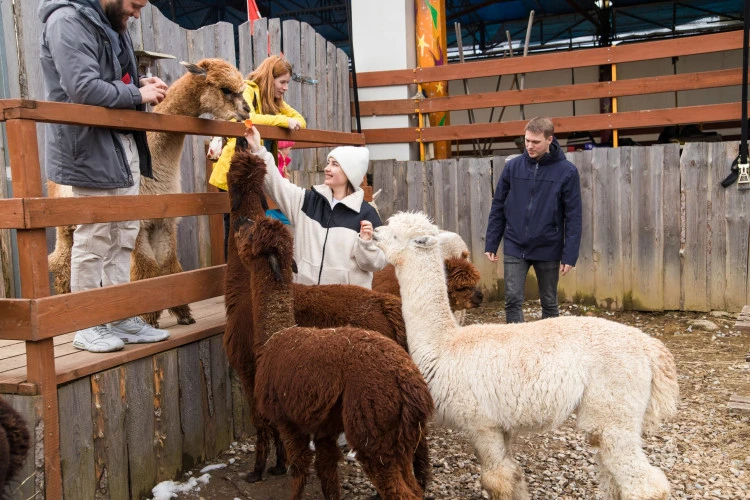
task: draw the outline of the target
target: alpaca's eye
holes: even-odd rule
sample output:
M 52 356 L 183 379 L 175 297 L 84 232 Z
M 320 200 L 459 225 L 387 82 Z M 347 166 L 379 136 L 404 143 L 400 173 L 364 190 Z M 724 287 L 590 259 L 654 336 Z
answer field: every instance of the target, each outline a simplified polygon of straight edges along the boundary
M 230 89 L 226 88 L 221 88 L 220 90 L 222 91 L 224 95 L 229 95 L 233 93 Z

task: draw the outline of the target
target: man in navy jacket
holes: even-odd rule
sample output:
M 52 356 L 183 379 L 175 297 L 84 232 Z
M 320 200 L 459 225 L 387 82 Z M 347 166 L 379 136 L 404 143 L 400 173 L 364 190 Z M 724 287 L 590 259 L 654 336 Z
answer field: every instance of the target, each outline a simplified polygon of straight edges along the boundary
M 523 322 L 524 285 L 529 268 L 533 266 L 537 277 L 542 308 L 542 318 L 558 317 L 557 287 L 560 274 L 565 275 L 575 266 L 578 256 L 581 237 L 582 215 L 579 174 L 575 166 L 568 161 L 554 136 L 553 122 L 548 118 L 537 117 L 530 120 L 525 127 L 525 150 L 523 154 L 511 160 L 506 164 L 496 188 L 489 217 L 486 238 L 485 254 L 491 262 L 498 262 L 497 252 L 500 242 L 504 238 L 504 267 L 506 323 Z

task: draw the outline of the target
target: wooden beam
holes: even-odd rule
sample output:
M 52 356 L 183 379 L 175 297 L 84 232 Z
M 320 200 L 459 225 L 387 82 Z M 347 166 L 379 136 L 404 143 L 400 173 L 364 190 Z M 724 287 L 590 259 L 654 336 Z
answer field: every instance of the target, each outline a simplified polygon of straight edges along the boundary
M 556 132 L 588 131 L 614 129 L 636 129 L 661 125 L 672 125 L 690 123 L 707 123 L 737 120 L 737 127 L 741 118 L 741 103 L 727 103 L 725 104 L 625 112 L 613 114 L 585 115 L 552 118 Z M 525 120 L 501 123 L 464 125 L 427 128 L 422 131 L 421 137 L 424 142 L 430 142 L 442 140 L 457 140 L 492 137 L 514 137 L 523 135 Z M 382 128 L 379 132 L 378 138 L 382 138 Z M 365 131 L 368 138 L 370 131 Z
M 0 199 L 0 228 L 24 228 L 23 205 L 22 200 L 17 198 L 11 198 L 9 199 Z
M 31 339 L 45 339 L 84 328 L 147 312 L 158 311 L 171 307 L 220 296 L 224 294 L 225 265 L 211 267 L 96 289 L 44 298 L 36 301 L 37 320 L 31 332 Z M 71 311 L 86 311 L 86 316 L 71 314 Z
M 210 136 L 227 136 L 238 137 L 244 134 L 245 128 L 243 124 L 229 121 L 205 119 L 183 116 L 176 120 L 173 115 L 135 111 L 57 102 L 22 100 L 0 100 L 0 108 L 3 120 L 20 119 L 42 122 L 107 127 L 128 130 L 142 130 Z M 291 140 L 302 143 L 365 144 L 362 134 L 332 131 L 312 130 L 288 131 L 290 130 L 273 126 L 257 125 L 258 130 L 264 138 L 270 139 Z
M 576 50 L 565 54 L 559 52 L 514 58 L 499 59 L 414 69 L 357 73 L 358 87 L 363 88 L 382 86 L 399 85 L 525 73 L 630 62 L 734 50 L 742 48 L 742 30 L 721 33 L 679 38 L 665 40 L 621 45 L 609 47 Z
M 60 463 L 60 445 L 59 422 L 53 339 L 49 338 L 39 342 L 26 342 L 27 372 L 27 381 L 38 386 L 43 403 L 42 415 L 44 426 L 45 497 L 53 499 L 62 498 L 62 479 Z M 6 128 L 10 163 L 13 167 L 13 187 L 15 197 L 38 197 L 43 195 L 40 171 L 36 125 L 35 121 L 11 119 L 6 122 Z M 21 297 L 32 300 L 50 295 L 48 275 L 46 236 L 44 228 L 43 229 L 19 230 L 17 234 L 21 288 Z
M 74 224 L 84 224 L 127 220 L 206 215 L 229 212 L 229 199 L 227 193 L 179 193 L 181 194 L 144 195 L 121 197 L 102 196 L 81 198 L 24 198 L 25 222 L 27 228 L 40 228 Z
M 0 338 L 4 340 L 25 340 L 30 337 L 30 333 L 33 327 L 32 324 L 33 317 L 32 310 L 32 305 L 33 299 L 0 299 Z
M 600 82 L 519 90 L 430 98 L 421 100 L 371 101 L 360 103 L 362 115 L 375 116 L 410 114 L 418 112 L 425 113 L 544 103 L 650 94 L 742 85 L 742 72 L 740 68 L 723 70 L 622 80 L 611 82 Z

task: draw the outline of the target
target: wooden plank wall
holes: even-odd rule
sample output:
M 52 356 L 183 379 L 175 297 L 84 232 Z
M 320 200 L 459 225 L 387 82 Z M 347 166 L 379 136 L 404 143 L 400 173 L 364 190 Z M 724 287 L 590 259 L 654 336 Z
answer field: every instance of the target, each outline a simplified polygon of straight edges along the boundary
M 303 76 L 319 80 L 317 84 L 292 83 L 285 100 L 304 115 L 309 126 L 325 130 L 350 131 L 350 112 L 348 59 L 345 53 L 326 41 L 307 24 L 289 20 L 282 23 L 279 19 L 261 19 L 254 24 L 252 38 L 248 22 L 239 27 L 239 68 L 243 74 L 247 74 L 270 53 L 277 54 L 281 52 L 292 62 L 294 71 Z M 238 61 L 232 24 L 222 22 L 195 30 L 186 30 L 168 19 L 150 3 L 142 10 L 140 19 L 131 21 L 129 29 L 135 48 L 175 55 L 175 60 L 160 60 L 152 65 L 152 73 L 170 84 L 186 72 L 180 61 L 196 62 L 204 57 L 219 57 L 234 63 Z M 21 2 L 0 2 L 0 20 L 2 24 L 0 50 L 6 50 L 9 96 L 43 100 L 45 96 L 39 61 L 40 42 L 43 26 L 36 13 L 40 0 L 25 0 Z M 179 256 L 183 269 L 190 270 L 208 266 L 211 262 L 210 239 L 207 216 L 182 218 L 178 228 Z M 207 192 L 205 149 L 207 137 L 192 136 L 185 139 L 180 166 L 183 192 Z M 327 148 L 298 150 L 293 156 L 294 181 L 303 186 L 321 183 Z M 9 261 L 9 242 L 3 232 L 0 236 L 0 262 Z M 0 160 L 0 196 L 4 196 L 4 160 Z M 0 263 L 0 283 L 8 281 L 9 263 L 4 268 Z M 44 145 L 44 126 L 40 125 L 37 130 L 40 147 Z M 50 252 L 54 246 L 54 230 L 48 231 L 48 245 Z M 8 293 L 8 286 L 2 286 L 0 296 Z M 16 30 L 19 34 L 19 50 L 16 50 Z M 336 86 L 328 90 L 327 85 L 335 82 Z M 40 153 L 40 161 L 43 168 L 44 155 Z M 3 146 L 0 137 L 0 157 Z
M 181 471 L 215 457 L 228 448 L 235 436 L 234 429 L 242 429 L 240 437 L 250 433 L 247 408 L 242 397 L 233 397 L 231 378 L 219 335 L 205 340 L 128 363 L 119 367 L 71 382 L 58 388 L 61 428 L 61 462 L 63 470 L 63 490 L 66 498 L 81 498 L 139 499 L 150 496 L 151 488 L 160 481 L 177 478 Z M 39 412 L 37 397 L 7 396 L 13 406 L 21 409 L 28 422 L 36 422 L 34 415 Z M 36 484 L 30 480 L 23 493 L 12 498 L 31 498 Z M 30 475 L 34 470 L 34 458 L 28 461 L 24 474 Z M 235 415 L 241 415 L 245 422 L 234 423 Z
M 720 184 L 738 152 L 738 142 L 688 143 L 682 149 L 676 144 L 641 147 L 605 148 L 571 153 L 567 156 L 579 169 L 583 210 L 583 226 L 580 253 L 576 269 L 560 280 L 560 299 L 612 309 L 709 311 L 716 310 L 738 311 L 750 301 L 748 278 L 750 219 L 750 191 L 738 191 L 736 184 L 725 190 Z M 497 157 L 490 159 L 467 158 L 425 162 L 372 161 L 373 190 L 384 189 L 377 204 L 384 221 L 399 210 L 424 210 L 440 228 L 457 232 L 464 238 L 482 275 L 482 286 L 488 297 L 498 299 L 503 297 L 502 261 L 493 266 L 483 256 L 487 220 L 495 187 L 507 158 Z M 527 298 L 538 298 L 532 285 L 526 289 Z

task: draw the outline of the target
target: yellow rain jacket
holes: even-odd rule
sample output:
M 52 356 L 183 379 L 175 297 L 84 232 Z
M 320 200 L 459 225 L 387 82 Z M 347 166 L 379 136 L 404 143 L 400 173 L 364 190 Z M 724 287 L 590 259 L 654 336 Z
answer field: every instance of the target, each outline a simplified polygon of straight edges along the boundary
M 251 107 L 250 118 L 254 124 L 276 126 L 288 128 L 289 124 L 289 119 L 294 119 L 298 121 L 302 128 L 306 128 L 306 122 L 302 115 L 295 110 L 282 100 L 280 114 L 274 115 L 262 114 L 261 106 L 260 89 L 254 81 L 246 80 L 247 86 L 243 96 Z M 218 160 L 214 165 L 209 182 L 212 185 L 227 191 L 227 174 L 235 148 L 236 139 L 231 136 L 227 141 Z

